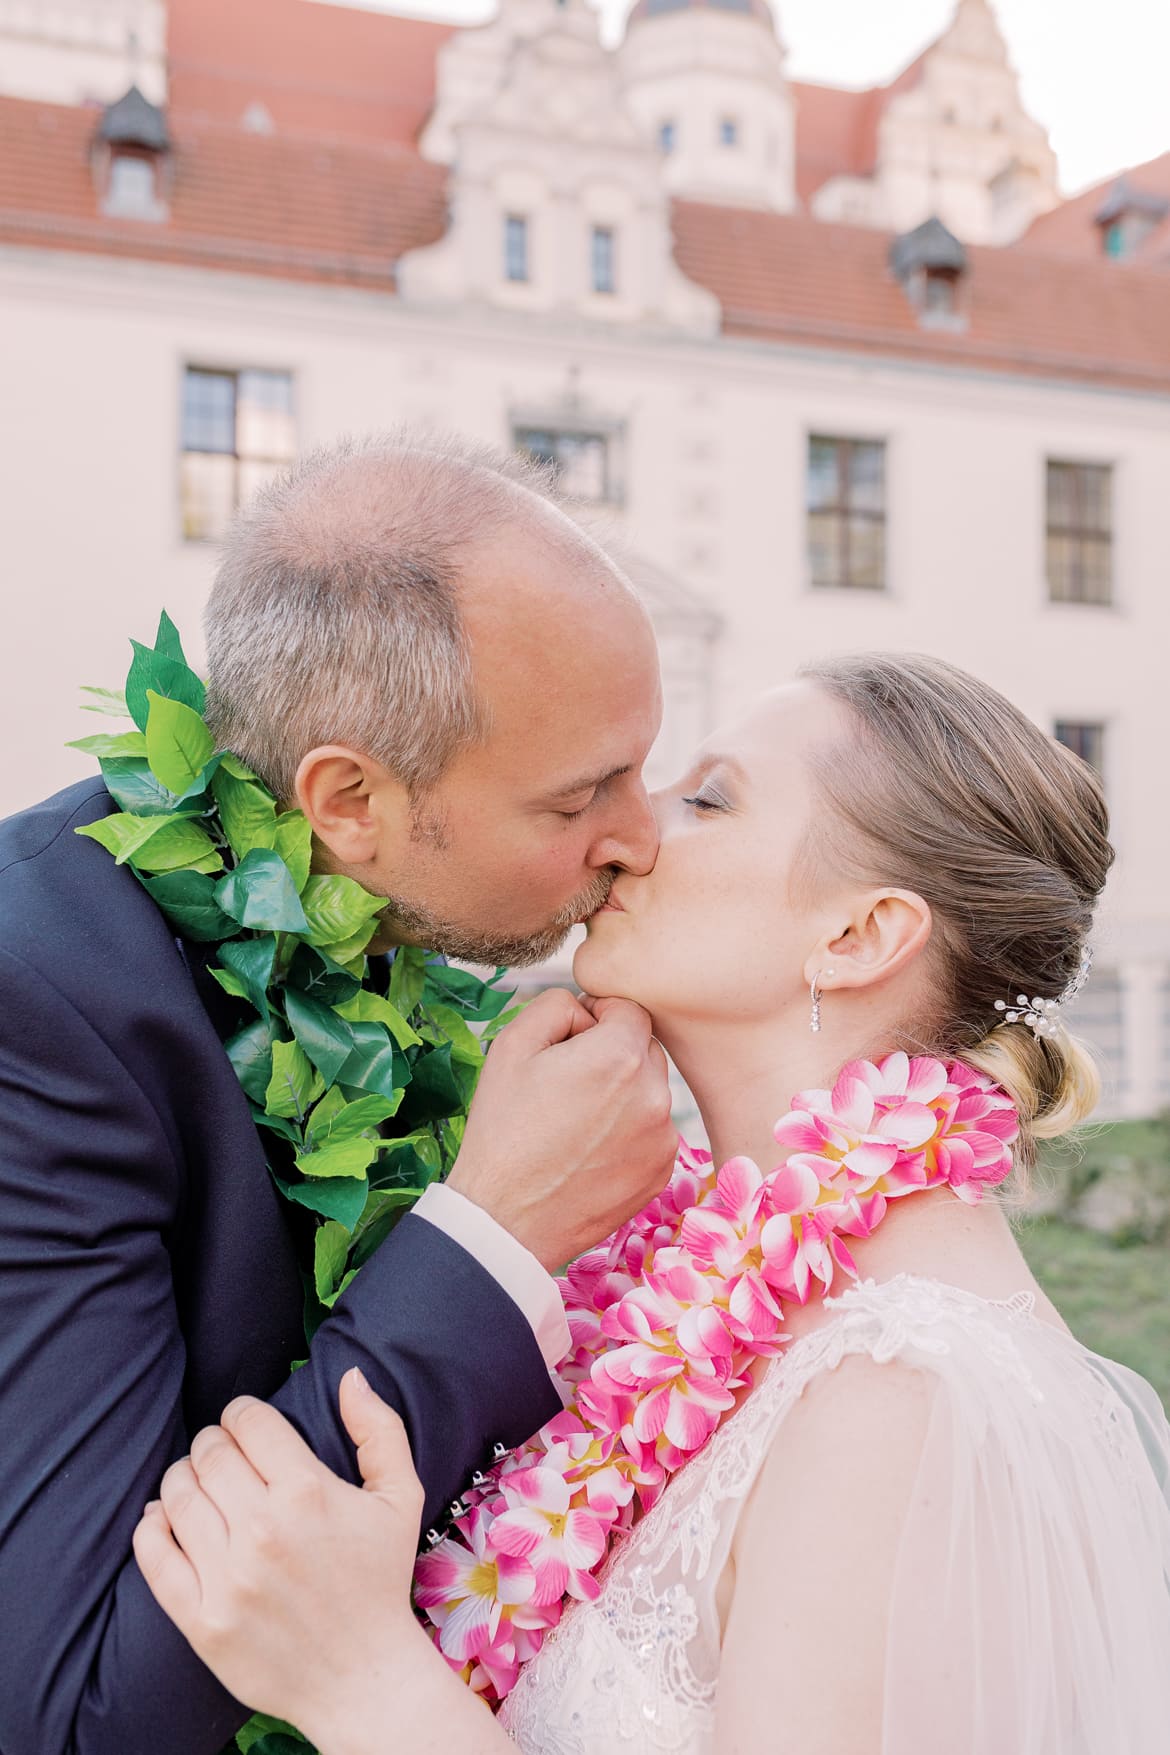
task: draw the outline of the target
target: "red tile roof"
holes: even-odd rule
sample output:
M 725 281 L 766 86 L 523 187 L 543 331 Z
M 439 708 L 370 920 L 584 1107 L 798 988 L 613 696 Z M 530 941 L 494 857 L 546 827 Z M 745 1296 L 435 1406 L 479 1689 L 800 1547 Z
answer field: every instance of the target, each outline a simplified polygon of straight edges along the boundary
M 168 11 L 169 114 L 239 125 L 251 104 L 263 104 L 279 132 L 412 145 L 434 101 L 436 51 L 458 26 L 305 0 L 170 0 Z
M 1121 176 L 1113 176 L 1087 189 L 1036 220 L 1020 241 L 1018 248 L 1037 249 L 1050 256 L 1070 256 L 1099 259 L 1103 252 L 1100 232 L 1093 217 Z M 1131 188 L 1170 200 L 1170 151 L 1159 157 L 1125 171 L 1123 180 Z M 1146 262 L 1170 262 L 1170 228 L 1164 221 L 1144 242 L 1135 259 Z
M 161 223 L 112 219 L 101 212 L 90 163 L 90 150 L 100 111 L 0 98 L 0 240 L 193 265 L 394 289 L 394 262 L 404 251 L 441 237 L 446 221 L 445 171 L 404 146 L 264 135 L 171 117 L 174 152 L 170 163 L 169 218 Z
M 421 159 L 411 141 L 432 99 L 434 47 L 448 27 L 292 0 L 172 0 L 174 82 L 167 116 L 175 147 L 168 165 L 169 218 L 159 223 L 109 219 L 101 213 L 89 157 L 99 111 L 0 98 L 0 241 L 394 291 L 396 258 L 441 236 L 446 223 L 446 171 Z M 1166 267 L 1110 263 L 1077 247 L 1055 261 L 1042 244 L 1063 210 L 1034 225 L 1024 245 L 969 251 L 969 325 L 962 332 L 921 326 L 888 266 L 889 235 L 869 229 L 734 208 L 679 201 L 674 206 L 676 253 L 683 270 L 720 298 L 725 332 L 747 338 L 1170 392 L 1170 322 Z M 877 119 L 860 100 L 885 102 L 894 86 L 853 94 L 800 86 L 806 141 L 824 165 L 861 171 L 872 151 Z M 271 135 L 240 127 L 241 109 L 262 101 L 277 126 Z M 900 89 L 917 77 L 918 61 L 893 83 Z M 1170 155 L 1155 164 L 1170 185 Z
M 879 125 L 890 99 L 918 84 L 929 49 L 924 51 L 887 85 L 859 91 L 794 81 L 791 86 L 796 102 L 796 177 L 798 198 L 805 206 L 821 185 L 836 175 L 871 176 L 876 168 Z
M 962 331 L 921 326 L 903 290 L 888 268 L 890 234 L 793 215 L 770 214 L 689 202 L 674 203 L 675 255 L 684 271 L 720 298 L 725 333 L 768 341 L 910 358 L 930 363 L 1170 391 L 1170 290 L 1164 270 L 1132 268 L 1120 274 L 1110 262 L 1053 262 L 1036 253 L 986 247 L 967 249 L 967 325 Z

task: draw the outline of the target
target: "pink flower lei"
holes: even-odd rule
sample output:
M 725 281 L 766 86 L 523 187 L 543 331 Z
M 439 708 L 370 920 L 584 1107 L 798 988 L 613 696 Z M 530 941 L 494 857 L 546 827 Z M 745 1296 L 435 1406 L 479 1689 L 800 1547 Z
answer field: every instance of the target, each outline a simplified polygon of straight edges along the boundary
M 716 1173 L 709 1154 L 683 1146 L 666 1191 L 601 1246 L 572 1263 L 561 1282 L 573 1349 L 561 1373 L 573 1390 L 570 1404 L 523 1447 L 507 1455 L 466 1499 L 468 1510 L 415 1566 L 414 1603 L 450 1664 L 493 1704 L 503 1701 L 572 1598 L 591 1600 L 599 1594 L 597 1574 L 613 1537 L 658 1500 L 670 1475 L 704 1446 L 745 1385 L 752 1360 L 776 1355 L 783 1343 L 783 1305 L 831 1288 L 836 1270 L 857 1277 L 846 1237 L 866 1237 L 879 1224 L 892 1198 L 945 1185 L 970 1204 L 1010 1173 L 1019 1117 L 1008 1095 L 987 1077 L 962 1064 L 898 1053 L 876 1063 L 855 1060 L 842 1070 L 833 1089 L 801 1091 L 774 1131 L 787 1159 L 767 1176 L 745 1156 L 731 1159 Z

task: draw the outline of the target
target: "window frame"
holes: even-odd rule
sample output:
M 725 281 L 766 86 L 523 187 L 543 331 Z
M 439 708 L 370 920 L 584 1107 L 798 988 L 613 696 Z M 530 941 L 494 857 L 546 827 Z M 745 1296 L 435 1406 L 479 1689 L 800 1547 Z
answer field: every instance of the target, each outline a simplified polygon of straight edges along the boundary
M 1085 608 L 1114 609 L 1117 604 L 1116 530 L 1116 467 L 1111 461 L 1044 454 L 1044 576 L 1048 604 Z M 1099 471 L 1107 486 L 1107 523 L 1103 529 L 1084 523 L 1083 510 L 1086 503 L 1085 478 L 1085 471 Z M 1055 523 L 1053 513 L 1053 471 L 1068 471 L 1072 486 L 1069 498 L 1075 512 L 1071 523 Z M 1090 544 L 1103 551 L 1107 561 L 1104 595 L 1090 594 L 1090 571 L 1084 563 Z M 1062 582 L 1058 590 L 1052 563 L 1052 545 L 1054 538 L 1070 543 L 1068 569 L 1074 581 L 1070 589 Z
M 860 591 L 875 596 L 890 596 L 890 558 L 889 441 L 885 435 L 869 434 L 845 435 L 810 426 L 806 431 L 803 508 L 806 579 L 811 592 Z M 850 576 L 850 548 L 851 520 L 864 520 L 881 530 L 881 582 L 874 585 Z M 848 493 L 853 477 L 848 465 L 854 451 L 866 447 L 876 448 L 881 458 L 881 511 L 857 506 Z M 816 577 L 813 564 L 812 519 L 828 515 L 835 519 L 837 526 L 836 552 L 839 576 L 832 580 Z M 813 506 L 811 498 L 813 446 L 831 444 L 836 448 L 837 497 L 831 505 Z
M 509 439 L 512 449 L 529 456 L 535 455 L 521 440 L 523 434 L 545 434 L 554 439 L 598 440 L 604 445 L 603 490 L 599 496 L 575 495 L 567 484 L 563 490 L 569 498 L 586 505 L 622 506 L 625 502 L 625 430 L 623 421 L 603 417 L 591 418 L 587 413 L 570 410 L 541 410 L 537 408 L 513 408 L 509 413 L 508 425 Z
M 593 295 L 605 298 L 617 297 L 617 229 L 613 224 L 591 223 L 590 234 L 590 289 Z M 599 254 L 599 246 L 603 240 L 607 241 Z M 604 268 L 605 272 L 599 274 L 599 266 Z
M 1109 722 L 1107 718 L 1091 719 L 1076 719 L 1053 716 L 1053 739 L 1082 760 L 1095 772 L 1102 784 L 1106 785 L 1109 739 Z M 1083 749 L 1077 746 L 1082 740 L 1078 737 L 1075 743 L 1061 733 L 1087 733 L 1095 735 L 1097 746 L 1097 759 L 1084 753 Z
M 292 367 L 250 364 L 244 365 L 213 365 L 184 358 L 181 362 L 179 387 L 178 518 L 180 540 L 184 546 L 219 542 L 224 532 L 222 528 L 209 528 L 201 533 L 188 529 L 184 476 L 187 459 L 193 457 L 224 457 L 231 461 L 231 517 L 238 512 L 242 504 L 241 483 L 246 468 L 257 467 L 277 470 L 290 468 L 297 454 L 297 374 Z M 286 379 L 288 388 L 288 416 L 292 430 L 292 444 L 287 456 L 265 451 L 241 451 L 240 443 L 241 380 L 251 375 Z M 230 379 L 232 383 L 232 450 L 188 443 L 187 385 L 192 377 Z

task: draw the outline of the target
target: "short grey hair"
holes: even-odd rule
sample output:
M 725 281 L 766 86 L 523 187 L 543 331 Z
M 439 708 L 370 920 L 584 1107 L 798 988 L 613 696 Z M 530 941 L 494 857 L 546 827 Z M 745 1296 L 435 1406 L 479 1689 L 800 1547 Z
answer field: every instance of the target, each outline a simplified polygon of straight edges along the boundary
M 470 652 L 459 605 L 460 566 L 467 548 L 513 520 L 533 523 L 559 503 L 554 475 L 532 461 L 455 439 L 416 439 L 392 433 L 317 448 L 254 497 L 230 528 L 204 616 L 209 668 L 207 717 L 218 747 L 231 750 L 259 774 L 283 803 L 292 802 L 296 772 L 305 753 L 323 743 L 344 743 L 381 762 L 415 793 L 433 785 L 459 750 L 482 739 L 489 728 L 473 684 Z M 541 520 L 544 534 L 602 558 L 595 544 L 558 512 Z

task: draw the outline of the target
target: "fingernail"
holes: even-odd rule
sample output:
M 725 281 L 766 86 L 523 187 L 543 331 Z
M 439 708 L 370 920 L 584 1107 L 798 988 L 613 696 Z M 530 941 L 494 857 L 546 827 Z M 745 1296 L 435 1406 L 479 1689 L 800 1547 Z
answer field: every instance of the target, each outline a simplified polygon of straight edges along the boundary
M 373 1391 L 362 1371 L 356 1366 L 351 1369 L 349 1374 L 354 1386 L 360 1394 L 372 1397 Z
M 143 1511 L 143 1516 L 154 1514 L 161 1509 L 161 1501 L 157 1500 L 153 1500 L 146 1504 Z

